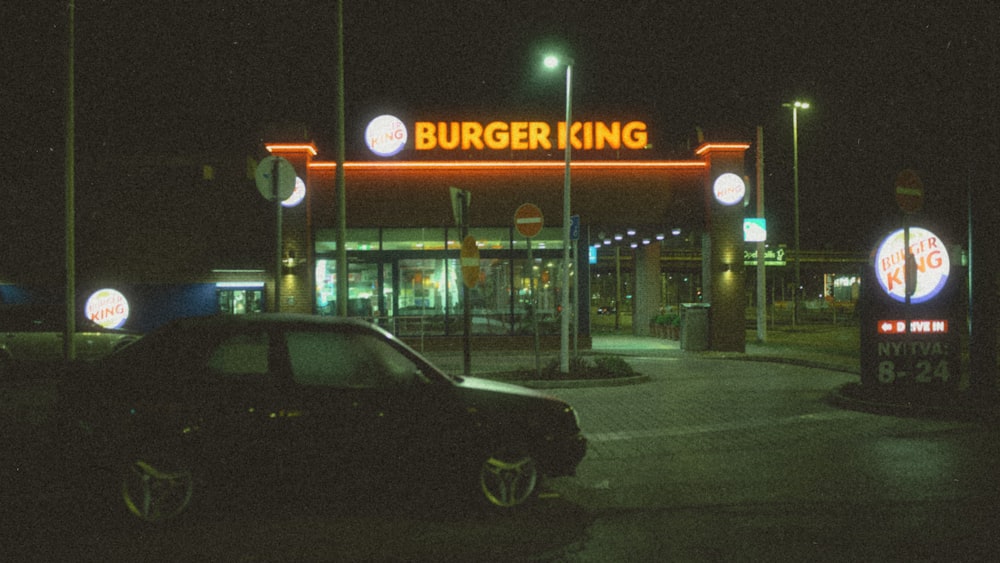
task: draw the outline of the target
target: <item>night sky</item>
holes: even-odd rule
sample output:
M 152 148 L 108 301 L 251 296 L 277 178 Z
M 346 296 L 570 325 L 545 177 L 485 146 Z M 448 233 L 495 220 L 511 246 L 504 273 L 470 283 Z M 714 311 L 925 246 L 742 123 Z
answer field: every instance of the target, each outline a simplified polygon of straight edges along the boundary
M 774 241 L 791 244 L 792 142 L 791 112 L 781 103 L 803 98 L 814 106 L 799 118 L 800 192 L 803 247 L 866 251 L 886 226 L 899 219 L 891 189 L 897 172 L 907 167 L 919 171 L 927 192 L 924 216 L 963 244 L 968 188 L 996 190 L 999 9 L 989 0 L 938 2 L 813 2 L 521 1 L 344 1 L 347 155 L 361 157 L 355 142 L 368 119 L 382 112 L 423 119 L 562 119 L 565 90 L 562 74 L 545 72 L 540 55 L 548 48 L 561 48 L 574 58 L 574 118 L 644 118 L 658 133 L 651 141 L 658 155 L 689 158 L 699 127 L 709 140 L 754 140 L 757 125 L 765 130 L 766 203 Z M 335 159 L 336 13 L 332 2 L 263 2 L 214 0 L 163 2 L 76 0 L 76 136 L 78 203 L 81 215 L 113 223 L 92 209 L 126 189 L 113 178 L 139 155 L 208 152 L 261 156 L 265 123 L 302 123 L 319 148 L 321 159 Z M 4 173 L 0 231 L 6 257 L 60 254 L 65 141 L 66 7 L 65 2 L 4 2 L 2 48 Z M 132 186 L 126 194 L 132 207 L 156 200 Z

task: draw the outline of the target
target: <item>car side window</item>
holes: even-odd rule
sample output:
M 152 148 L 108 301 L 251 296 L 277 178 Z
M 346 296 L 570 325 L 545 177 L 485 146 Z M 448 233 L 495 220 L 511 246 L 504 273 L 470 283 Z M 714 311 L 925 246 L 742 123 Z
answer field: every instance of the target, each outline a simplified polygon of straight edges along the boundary
M 340 388 L 387 389 L 404 385 L 413 381 L 417 369 L 415 364 L 399 352 L 373 335 L 331 331 L 327 332 L 289 332 L 286 336 L 293 380 L 302 385 L 317 385 Z
M 262 331 L 253 333 L 232 335 L 221 341 L 212 352 L 208 359 L 207 364 L 210 373 L 224 377 L 228 379 L 243 378 L 259 381 L 263 379 L 268 372 L 268 338 L 266 333 Z

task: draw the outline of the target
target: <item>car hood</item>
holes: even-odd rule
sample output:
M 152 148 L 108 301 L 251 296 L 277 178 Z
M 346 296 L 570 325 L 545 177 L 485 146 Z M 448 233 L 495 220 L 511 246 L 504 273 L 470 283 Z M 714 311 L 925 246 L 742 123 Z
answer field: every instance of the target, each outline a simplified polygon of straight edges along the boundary
M 463 376 L 455 383 L 457 387 L 471 391 L 475 391 L 513 395 L 543 399 L 553 399 L 555 398 L 538 391 L 521 386 L 482 378 Z

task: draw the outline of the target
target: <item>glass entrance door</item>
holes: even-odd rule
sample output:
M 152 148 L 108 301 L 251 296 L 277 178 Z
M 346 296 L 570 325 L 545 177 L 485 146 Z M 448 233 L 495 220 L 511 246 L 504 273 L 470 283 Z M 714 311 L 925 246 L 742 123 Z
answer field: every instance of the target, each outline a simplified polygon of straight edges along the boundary
M 374 320 L 383 315 L 385 307 L 380 298 L 382 284 L 378 264 L 366 263 L 348 263 L 348 299 L 347 310 L 348 316 L 364 318 L 368 320 Z M 334 260 L 317 260 L 316 276 L 317 282 L 317 313 L 323 315 L 337 315 L 337 293 L 336 266 Z
M 217 294 L 218 312 L 226 314 L 236 314 L 259 313 L 263 311 L 263 291 L 259 289 L 239 289 L 235 288 L 231 289 L 217 289 Z

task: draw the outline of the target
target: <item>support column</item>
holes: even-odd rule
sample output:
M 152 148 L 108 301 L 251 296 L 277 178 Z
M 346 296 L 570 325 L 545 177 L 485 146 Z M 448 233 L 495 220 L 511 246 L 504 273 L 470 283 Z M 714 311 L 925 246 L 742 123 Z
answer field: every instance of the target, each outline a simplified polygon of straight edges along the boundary
M 745 314 L 746 302 L 743 231 L 744 203 L 746 188 L 744 165 L 745 153 L 750 143 L 705 143 L 696 150 L 696 154 L 705 159 L 709 166 L 705 178 L 706 200 L 706 230 L 709 234 L 708 255 L 702 258 L 708 262 L 703 267 L 708 274 L 703 283 L 710 298 L 709 323 L 709 348 L 716 351 L 745 352 L 746 337 Z M 716 181 L 725 174 L 733 174 L 739 179 L 735 182 L 723 182 L 717 185 Z M 739 183 L 743 188 L 740 194 Z
M 298 176 L 306 183 L 306 196 L 303 202 L 295 206 L 283 209 L 282 234 L 282 267 L 275 277 L 276 282 L 281 284 L 281 304 L 272 304 L 271 311 L 302 313 L 314 313 L 316 303 L 311 214 L 311 202 L 313 195 L 309 187 L 309 165 L 316 153 L 316 148 L 310 141 L 299 143 L 272 143 L 265 146 L 271 154 L 287 159 L 294 167 Z
M 634 250 L 635 278 L 635 285 L 633 293 L 633 336 L 650 336 L 650 321 L 659 313 L 659 308 L 663 305 L 660 289 L 660 244 L 651 244 L 638 247 Z

